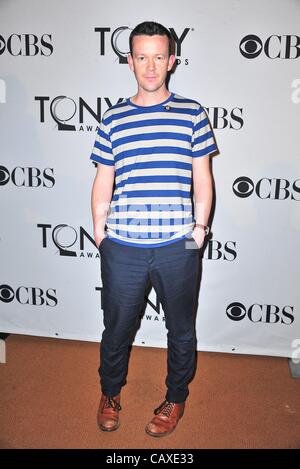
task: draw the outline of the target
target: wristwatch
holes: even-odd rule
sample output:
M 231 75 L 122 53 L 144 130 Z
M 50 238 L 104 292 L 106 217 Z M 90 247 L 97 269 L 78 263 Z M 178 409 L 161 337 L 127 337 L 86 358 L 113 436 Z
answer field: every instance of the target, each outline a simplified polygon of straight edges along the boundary
M 208 235 L 210 231 L 210 227 L 202 224 L 197 223 L 196 222 L 194 226 L 197 227 L 198 227 L 204 230 L 205 232 L 206 237 Z

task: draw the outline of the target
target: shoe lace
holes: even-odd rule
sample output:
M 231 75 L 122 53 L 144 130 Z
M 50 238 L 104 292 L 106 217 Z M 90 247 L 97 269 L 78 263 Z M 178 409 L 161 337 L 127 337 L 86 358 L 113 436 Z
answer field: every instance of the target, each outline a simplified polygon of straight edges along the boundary
M 159 407 L 154 410 L 154 414 L 156 415 L 160 413 L 169 417 L 174 407 L 174 403 L 168 402 L 170 401 L 165 400 Z
M 116 400 L 111 397 L 107 397 L 104 404 L 104 408 L 112 408 L 119 411 L 121 410 L 121 405 Z

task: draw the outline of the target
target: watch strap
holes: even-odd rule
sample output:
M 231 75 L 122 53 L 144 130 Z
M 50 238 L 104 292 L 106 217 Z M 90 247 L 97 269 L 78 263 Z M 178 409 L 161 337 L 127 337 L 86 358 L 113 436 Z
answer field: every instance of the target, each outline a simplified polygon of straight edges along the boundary
M 205 235 L 208 235 L 210 230 L 210 227 L 209 226 L 197 223 L 196 222 L 194 226 L 197 227 L 201 228 L 205 231 Z

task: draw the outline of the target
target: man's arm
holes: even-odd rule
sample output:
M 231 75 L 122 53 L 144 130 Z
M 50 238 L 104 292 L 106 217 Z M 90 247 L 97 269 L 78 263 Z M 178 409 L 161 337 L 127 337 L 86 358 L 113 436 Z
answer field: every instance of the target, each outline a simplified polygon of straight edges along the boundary
M 92 188 L 91 200 L 94 231 L 94 237 L 96 244 L 98 247 L 105 236 L 105 225 L 113 191 L 115 171 L 113 166 L 98 163 L 97 167 L 97 171 Z
M 210 167 L 210 155 L 193 158 L 192 165 L 193 184 L 194 196 L 194 211 L 196 223 L 207 225 L 211 211 L 213 192 L 212 177 Z M 200 248 L 204 241 L 205 233 L 203 229 L 195 227 L 193 232 L 193 236 Z

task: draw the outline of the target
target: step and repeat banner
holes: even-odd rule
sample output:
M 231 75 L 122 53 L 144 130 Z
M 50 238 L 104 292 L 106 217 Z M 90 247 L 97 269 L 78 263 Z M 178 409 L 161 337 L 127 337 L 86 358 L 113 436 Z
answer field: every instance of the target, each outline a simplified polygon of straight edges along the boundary
M 1 131 L 0 186 L 0 332 L 100 342 L 102 331 L 100 256 L 94 242 L 91 209 L 91 188 L 97 167 L 89 160 L 101 115 L 112 105 L 136 92 L 136 82 L 127 64 L 128 40 L 131 29 L 140 22 L 148 20 L 160 22 L 169 28 L 176 45 L 177 68 L 170 78 L 169 90 L 194 99 L 207 110 L 220 152 L 211 159 L 215 186 L 215 201 L 212 211 L 212 234 L 203 250 L 197 321 L 198 350 L 294 357 L 300 355 L 299 285 L 300 185 L 299 149 L 300 145 L 300 2 L 295 0 L 211 1 L 154 0 L 147 2 L 138 1 L 60 0 L 0 1 L 0 127 Z M 136 345 L 166 347 L 166 332 L 163 311 L 152 288 L 135 341 Z

